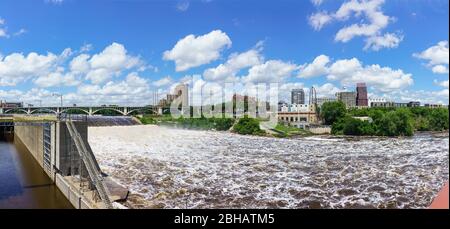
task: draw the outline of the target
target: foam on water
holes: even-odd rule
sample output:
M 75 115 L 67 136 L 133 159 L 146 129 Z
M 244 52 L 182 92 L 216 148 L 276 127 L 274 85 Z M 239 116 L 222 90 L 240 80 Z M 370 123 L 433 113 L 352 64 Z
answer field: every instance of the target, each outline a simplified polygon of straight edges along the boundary
M 137 195 L 129 200 L 132 207 L 162 208 L 422 208 L 427 207 L 444 182 L 448 180 L 449 156 L 449 144 L 448 135 L 441 137 L 434 137 L 430 134 L 423 134 L 410 138 L 372 138 L 357 140 L 315 138 L 283 139 L 239 135 L 221 132 L 172 129 L 154 126 L 132 126 L 128 127 L 89 127 L 89 140 L 103 170 L 121 183 L 128 187 Z

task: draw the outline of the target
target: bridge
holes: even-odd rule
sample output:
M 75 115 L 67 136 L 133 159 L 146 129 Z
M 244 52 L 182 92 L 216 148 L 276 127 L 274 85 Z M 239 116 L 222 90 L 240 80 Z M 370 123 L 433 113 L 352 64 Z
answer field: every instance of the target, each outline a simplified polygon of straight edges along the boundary
M 162 113 L 162 108 L 155 106 L 82 106 L 78 107 L 79 106 L 74 106 L 70 107 L 28 107 L 6 108 L 0 108 L 0 114 L 25 114 L 29 115 L 34 114 L 41 114 L 45 113 L 46 114 L 51 113 L 56 115 L 61 114 L 74 112 L 78 112 L 86 114 L 91 116 L 97 114 L 102 111 L 111 111 L 116 112 L 124 116 L 128 116 L 135 112 L 150 112 L 156 114 Z

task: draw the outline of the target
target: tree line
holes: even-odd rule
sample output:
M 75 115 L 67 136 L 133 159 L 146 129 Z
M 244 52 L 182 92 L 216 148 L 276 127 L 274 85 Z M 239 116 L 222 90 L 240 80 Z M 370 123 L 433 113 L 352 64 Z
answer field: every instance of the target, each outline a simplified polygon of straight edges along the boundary
M 336 102 L 327 102 L 323 104 L 320 111 L 320 115 L 326 125 L 332 125 L 332 134 L 339 135 L 374 136 L 412 136 L 415 131 L 443 131 L 449 129 L 449 115 L 448 108 L 433 108 L 419 107 L 397 108 L 375 108 L 351 109 L 347 110 L 344 103 L 338 101 Z M 361 120 L 355 117 L 369 117 L 369 120 Z

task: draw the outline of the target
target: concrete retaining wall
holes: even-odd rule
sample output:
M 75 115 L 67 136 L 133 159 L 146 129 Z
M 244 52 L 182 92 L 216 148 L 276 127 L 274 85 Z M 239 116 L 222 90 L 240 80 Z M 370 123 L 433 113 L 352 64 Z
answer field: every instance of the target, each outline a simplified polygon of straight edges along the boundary
M 19 138 L 19 139 L 25 146 L 42 168 L 43 166 L 43 127 L 41 126 L 16 126 L 14 130 L 14 138 Z
M 64 176 L 69 176 L 73 169 L 76 173 L 80 170 L 78 160 L 80 155 L 76 154 L 71 155 L 72 151 L 70 141 L 70 137 L 65 123 L 60 122 L 51 123 L 51 164 L 51 168 L 48 172 L 44 167 L 44 126 L 16 126 L 14 130 L 14 138 L 23 143 L 23 144 L 43 169 L 54 182 L 59 189 L 76 209 L 87 209 L 98 208 L 92 205 L 87 198 L 90 195 L 84 195 L 80 192 L 79 188 L 71 184 Z M 75 123 L 76 127 L 82 138 L 87 142 L 87 123 Z M 87 171 L 83 172 L 87 177 Z M 72 160 L 78 163 L 71 163 Z M 89 145 L 86 146 L 90 149 Z M 86 168 L 80 168 L 84 170 Z
M 311 127 L 308 129 L 311 133 L 316 134 L 330 134 L 331 132 L 331 127 Z
M 94 208 L 90 205 L 86 199 L 87 198 L 80 193 L 79 194 L 79 189 L 70 185 L 70 183 L 62 176 L 60 174 L 56 174 L 55 184 L 59 189 L 66 197 L 74 207 L 74 208 L 79 209 L 90 209 Z

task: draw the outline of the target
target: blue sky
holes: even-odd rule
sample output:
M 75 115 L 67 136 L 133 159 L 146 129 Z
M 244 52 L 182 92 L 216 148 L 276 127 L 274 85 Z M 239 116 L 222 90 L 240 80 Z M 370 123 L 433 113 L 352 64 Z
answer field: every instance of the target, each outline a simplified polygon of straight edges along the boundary
M 283 0 L 279 1 L 195 0 L 168 1 L 158 0 L 97 0 L 2 0 L 0 4 L 0 99 L 10 101 L 22 100 L 26 103 L 35 103 L 40 100 L 49 105 L 55 104 L 59 101 L 50 95 L 54 92 L 62 93 L 68 103 L 87 104 L 120 103 L 148 104 L 153 91 L 167 92 L 180 81 L 186 81 L 190 75 L 201 79 L 190 81 L 194 94 L 201 85 L 212 83 L 222 86 L 225 81 L 240 84 L 278 82 L 281 88 L 280 96 L 285 99 L 292 88 L 316 86 L 319 96 L 331 96 L 344 87 L 351 89 L 355 83 L 363 81 L 368 84 L 371 97 L 400 101 L 418 100 L 424 103 L 448 103 L 448 0 L 347 0 L 343 1 L 331 0 Z

